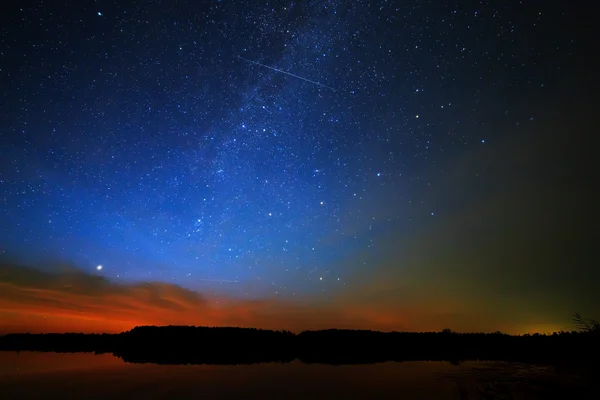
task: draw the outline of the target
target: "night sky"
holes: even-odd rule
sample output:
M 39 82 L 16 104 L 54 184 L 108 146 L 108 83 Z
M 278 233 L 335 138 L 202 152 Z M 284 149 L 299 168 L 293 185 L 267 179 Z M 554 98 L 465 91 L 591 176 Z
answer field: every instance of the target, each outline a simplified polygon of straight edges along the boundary
M 518 332 L 572 328 L 569 318 L 572 308 L 596 318 L 600 312 L 600 272 L 593 231 L 597 220 L 593 147 L 586 134 L 597 125 L 597 81 L 591 59 L 597 49 L 597 35 L 563 2 L 497 1 L 214 1 L 149 1 L 13 2 L 0 6 L 0 316 L 0 331 L 25 330 L 115 331 L 141 323 L 223 324 L 292 329 L 343 327 L 391 330 L 451 329 Z

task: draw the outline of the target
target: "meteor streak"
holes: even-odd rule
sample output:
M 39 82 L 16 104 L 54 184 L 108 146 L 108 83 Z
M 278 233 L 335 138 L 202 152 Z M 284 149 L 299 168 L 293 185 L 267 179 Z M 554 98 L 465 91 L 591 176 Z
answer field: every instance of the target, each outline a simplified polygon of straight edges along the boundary
M 210 282 L 223 283 L 238 283 L 241 281 L 235 280 L 228 280 L 210 279 L 197 279 L 200 281 Z
M 325 85 L 315 81 L 310 80 L 292 73 L 275 68 L 258 62 L 253 60 L 247 59 L 238 55 L 238 58 L 247 62 L 260 66 L 273 70 L 273 71 L 288 75 L 304 81 L 310 83 L 314 84 L 321 87 L 329 89 L 335 92 L 336 92 L 336 89 L 332 87 Z

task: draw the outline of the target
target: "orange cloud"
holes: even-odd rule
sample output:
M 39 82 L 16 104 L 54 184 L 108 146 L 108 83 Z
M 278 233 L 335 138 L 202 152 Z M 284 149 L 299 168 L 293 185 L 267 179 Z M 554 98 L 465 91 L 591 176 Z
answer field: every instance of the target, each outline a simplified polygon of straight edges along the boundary
M 171 284 L 157 282 L 153 283 L 125 284 L 116 283 L 99 276 L 85 274 L 73 269 L 51 273 L 28 268 L 0 265 L 0 333 L 19 332 L 121 332 L 139 325 L 181 325 L 236 326 L 299 331 L 310 329 L 345 328 L 355 329 L 427 331 L 448 328 L 460 331 L 502 331 L 515 334 L 530 330 L 535 321 L 529 321 L 526 328 L 518 325 L 518 320 L 511 321 L 497 313 L 491 313 L 482 305 L 475 306 L 444 295 L 434 289 L 425 290 L 422 285 L 418 291 L 413 284 L 391 284 L 390 280 L 369 283 L 361 279 L 361 286 L 348 286 L 347 290 L 329 298 L 300 299 L 292 302 L 276 298 L 249 300 L 222 298 L 209 298 L 199 293 Z

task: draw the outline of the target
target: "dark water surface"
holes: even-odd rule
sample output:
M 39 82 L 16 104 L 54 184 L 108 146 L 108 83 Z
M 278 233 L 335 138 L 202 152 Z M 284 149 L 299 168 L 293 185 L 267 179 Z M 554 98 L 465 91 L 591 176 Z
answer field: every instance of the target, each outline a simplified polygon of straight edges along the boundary
M 467 362 L 456 365 L 446 362 L 392 362 L 364 365 L 348 365 L 336 366 L 295 362 L 283 364 L 270 363 L 238 366 L 133 364 L 124 362 L 110 354 L 69 353 L 0 352 L 0 399 L 66 398 L 73 399 L 136 399 L 221 398 L 279 398 L 292 399 L 349 398 L 440 399 L 519 399 L 572 398 L 589 390 L 583 374 L 571 371 L 559 371 L 555 368 L 497 362 Z

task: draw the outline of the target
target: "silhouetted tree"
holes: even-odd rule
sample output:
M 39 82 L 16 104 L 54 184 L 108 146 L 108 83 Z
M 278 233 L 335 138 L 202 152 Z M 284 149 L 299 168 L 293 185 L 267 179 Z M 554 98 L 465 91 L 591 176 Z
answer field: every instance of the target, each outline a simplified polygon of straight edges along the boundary
M 600 348 L 597 336 L 588 333 L 600 331 L 598 321 L 585 319 L 578 313 L 574 313 L 574 319 L 579 327 L 579 331 L 514 336 L 500 333 L 457 333 L 445 328 L 440 332 L 382 332 L 366 330 L 333 329 L 317 331 L 305 331 L 297 334 L 287 331 L 275 331 L 250 328 L 177 326 L 140 326 L 119 334 L 11 334 L 0 337 L 0 350 L 24 351 L 79 352 L 111 353 L 129 362 L 169 364 L 247 364 L 263 362 L 289 362 L 296 359 L 308 363 L 341 364 L 361 364 L 388 361 L 433 360 L 444 360 L 456 363 L 472 359 L 552 363 L 565 361 L 592 362 L 600 358 Z
M 586 318 L 582 317 L 580 313 L 576 311 L 573 311 L 573 315 L 572 319 L 575 323 L 579 330 L 583 332 L 588 333 L 600 334 L 600 321 Z

